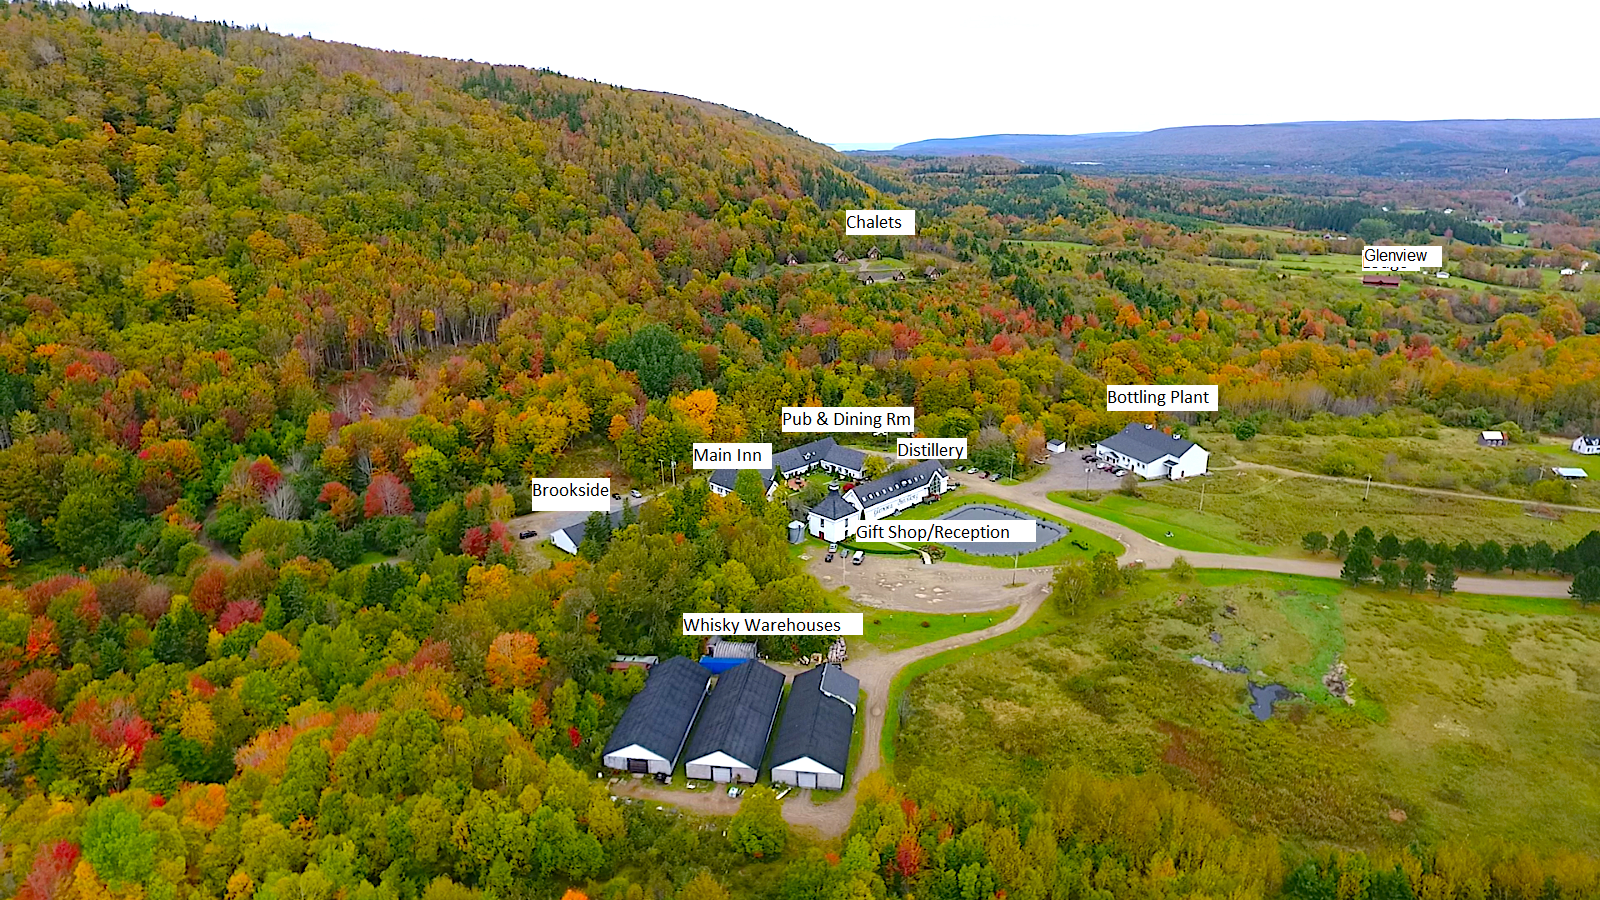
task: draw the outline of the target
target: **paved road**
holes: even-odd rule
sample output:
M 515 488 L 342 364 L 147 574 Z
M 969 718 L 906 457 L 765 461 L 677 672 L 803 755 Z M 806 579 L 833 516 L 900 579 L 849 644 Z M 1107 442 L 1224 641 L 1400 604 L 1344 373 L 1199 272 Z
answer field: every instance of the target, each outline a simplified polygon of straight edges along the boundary
M 783 804 L 784 818 L 794 827 L 813 830 L 824 839 L 844 834 L 855 808 L 856 789 L 861 779 L 881 766 L 880 745 L 890 684 L 897 673 L 909 664 L 948 650 L 965 646 L 1015 630 L 1031 618 L 1048 596 L 1048 584 L 1038 583 L 1015 589 L 1028 591 L 1021 599 L 1018 611 L 1005 621 L 987 628 L 887 654 L 876 655 L 851 663 L 848 668 L 869 696 L 865 710 L 863 746 L 851 776 L 849 790 L 825 803 L 812 803 L 809 791 L 792 791 Z M 738 801 L 726 795 L 726 788 L 699 792 L 660 788 L 641 780 L 625 778 L 610 789 L 619 795 L 651 800 L 706 814 L 730 815 L 737 810 Z
M 1008 486 L 983 481 L 964 489 L 979 494 L 988 494 L 1043 510 L 1070 522 L 1094 529 L 1114 538 L 1125 546 L 1120 559 L 1124 564 L 1141 559 L 1148 568 L 1168 568 L 1176 557 L 1182 556 L 1194 567 L 1258 571 L 1330 578 L 1340 578 L 1342 565 L 1339 561 L 1181 551 L 1144 536 L 1122 525 L 1050 500 L 1047 493 L 1081 487 L 1081 466 L 1074 458 L 1026 482 Z M 1455 587 L 1459 592 L 1518 597 L 1569 597 L 1569 580 L 1549 578 L 1496 578 L 1460 576 Z

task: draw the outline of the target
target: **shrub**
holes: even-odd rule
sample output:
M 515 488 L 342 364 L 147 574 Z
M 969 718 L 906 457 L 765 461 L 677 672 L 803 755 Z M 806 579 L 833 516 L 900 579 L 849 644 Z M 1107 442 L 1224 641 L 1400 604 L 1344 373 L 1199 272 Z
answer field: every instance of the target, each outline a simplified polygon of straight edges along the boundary
M 931 623 L 927 620 L 920 621 L 920 626 L 926 628 L 931 627 Z

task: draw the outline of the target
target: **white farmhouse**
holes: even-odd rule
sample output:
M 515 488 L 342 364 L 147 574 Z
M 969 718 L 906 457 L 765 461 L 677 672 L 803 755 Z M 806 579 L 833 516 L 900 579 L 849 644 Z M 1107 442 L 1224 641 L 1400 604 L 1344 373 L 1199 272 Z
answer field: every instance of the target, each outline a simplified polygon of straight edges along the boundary
M 1194 443 L 1175 434 L 1170 435 L 1149 425 L 1131 423 L 1120 432 L 1096 443 L 1096 455 L 1102 460 L 1129 469 L 1145 479 L 1177 479 L 1206 474 L 1209 452 Z
M 1571 446 L 1572 452 L 1582 455 L 1600 455 L 1600 435 L 1584 435 L 1575 439 Z

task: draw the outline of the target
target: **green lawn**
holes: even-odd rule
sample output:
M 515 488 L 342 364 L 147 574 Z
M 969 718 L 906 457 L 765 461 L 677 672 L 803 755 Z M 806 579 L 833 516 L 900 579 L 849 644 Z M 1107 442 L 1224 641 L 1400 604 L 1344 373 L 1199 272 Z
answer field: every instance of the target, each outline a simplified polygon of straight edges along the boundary
M 1056 491 L 1046 495 L 1054 502 L 1098 516 L 1125 526 L 1146 537 L 1168 546 L 1187 551 L 1263 555 L 1270 553 L 1273 548 L 1246 540 L 1239 536 L 1240 525 L 1226 517 L 1160 504 L 1149 500 L 1108 493 L 1096 502 L 1087 502 L 1074 498 L 1068 492 Z
M 862 638 L 849 640 L 862 640 L 884 651 L 895 651 L 982 629 L 1006 620 L 1015 611 L 1015 607 L 983 613 L 961 614 L 934 614 L 904 611 L 892 611 L 868 607 L 858 606 L 851 610 L 863 612 L 866 633 Z
M 1006 636 L 926 661 L 903 672 L 891 687 L 884 753 L 904 778 L 916 766 L 956 772 L 979 786 L 1030 788 L 1051 768 L 1079 767 L 1105 775 L 1155 774 L 1208 798 L 1243 826 L 1275 831 L 1295 841 L 1366 847 L 1500 838 L 1593 853 L 1600 844 L 1600 616 L 1563 601 L 1420 595 L 1347 588 L 1336 581 L 1242 572 L 1203 572 L 1186 585 L 1157 576 L 1110 608 Z M 1272 719 L 1261 723 L 1248 711 L 1247 678 L 1284 684 L 1302 698 L 1281 703 Z M 1347 665 L 1353 706 L 1331 695 L 1321 679 L 1337 659 Z M 1250 669 L 1250 675 L 1218 672 L 1190 662 L 1194 655 Z
M 1057 541 L 1018 557 L 977 555 L 946 547 L 944 561 L 999 568 L 1051 566 L 1076 558 L 1088 559 L 1103 551 L 1119 556 L 1123 547 L 1114 539 L 1081 525 L 1076 525 L 1045 512 L 1021 504 L 980 493 L 974 493 L 964 488 L 944 495 L 936 502 L 917 506 L 894 519 L 933 520 L 952 510 L 971 504 L 985 504 L 1008 508 L 1070 528 L 1070 532 Z M 1075 539 L 1089 548 L 1081 549 L 1072 544 Z

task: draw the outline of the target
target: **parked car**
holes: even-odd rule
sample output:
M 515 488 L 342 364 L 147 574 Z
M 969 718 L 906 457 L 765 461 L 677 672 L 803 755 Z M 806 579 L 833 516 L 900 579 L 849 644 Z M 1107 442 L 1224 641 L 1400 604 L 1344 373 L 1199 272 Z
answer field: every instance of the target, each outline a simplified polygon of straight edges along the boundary
M 831 563 L 835 557 L 835 551 L 830 549 L 826 554 L 825 558 L 825 562 Z
M 838 548 L 837 542 L 830 542 L 828 546 L 828 551 L 830 554 L 836 552 Z
M 640 491 L 636 489 L 634 489 L 629 492 L 631 497 L 634 499 L 641 499 L 642 495 Z
M 519 539 L 527 539 L 539 536 L 537 530 L 530 529 L 522 532 L 519 535 Z
M 996 472 L 991 475 L 991 480 L 997 482 L 1002 479 L 1002 473 Z
M 975 473 L 977 477 L 981 480 L 987 478 L 987 473 L 980 470 Z
M 858 549 L 853 555 L 851 560 L 853 565 L 861 565 L 864 558 L 864 552 Z
M 1117 477 L 1121 477 L 1125 476 L 1129 474 L 1129 470 L 1121 468 L 1117 468 L 1113 474 Z
M 613 492 L 611 496 L 615 500 L 621 500 L 621 493 Z

